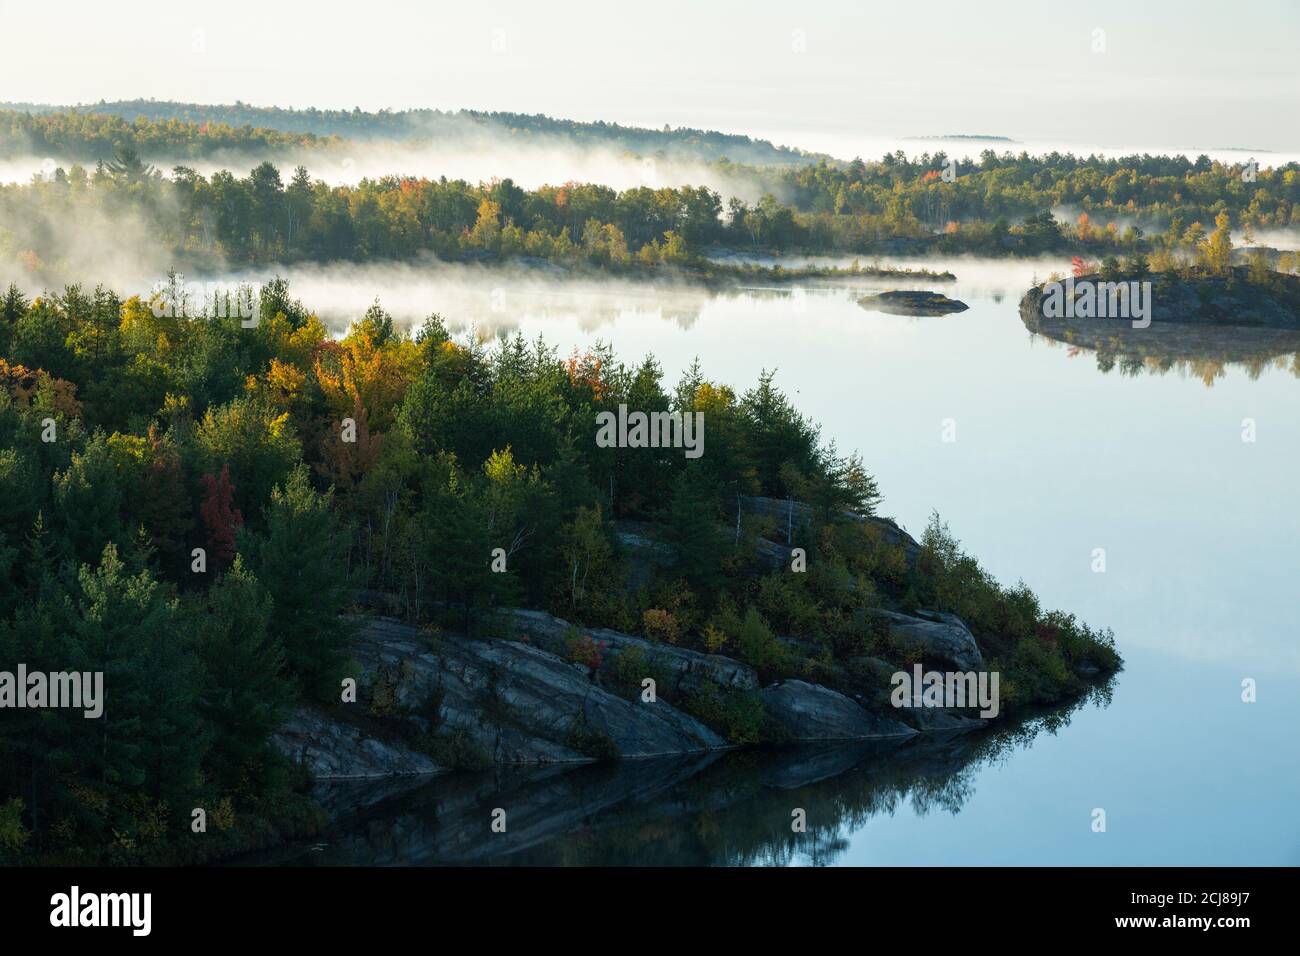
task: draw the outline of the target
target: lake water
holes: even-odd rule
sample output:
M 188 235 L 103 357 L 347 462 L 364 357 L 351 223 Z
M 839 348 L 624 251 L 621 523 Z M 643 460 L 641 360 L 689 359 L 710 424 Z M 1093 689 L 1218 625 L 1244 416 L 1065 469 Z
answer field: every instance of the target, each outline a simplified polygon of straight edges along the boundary
M 290 273 L 291 288 L 309 304 L 355 316 L 376 293 L 401 315 L 437 311 L 488 332 L 542 333 L 565 354 L 605 339 L 630 363 L 653 351 L 672 383 L 696 355 L 709 378 L 747 389 L 763 368 L 778 368 L 777 384 L 845 450 L 859 449 L 885 495 L 880 510 L 919 535 L 933 509 L 999 580 L 1025 579 L 1043 601 L 1113 630 L 1126 663 L 1106 704 L 1087 702 L 1063 726 L 1027 728 L 1020 742 L 983 735 L 890 748 L 832 748 L 762 756 L 739 754 L 638 765 L 448 777 L 371 809 L 314 849 L 294 848 L 294 862 L 711 864 L 1300 864 L 1300 509 L 1295 505 L 1300 459 L 1300 360 L 1289 355 L 1251 368 L 1202 362 L 1165 371 L 1099 369 L 1095 353 L 1029 335 L 1017 315 L 1018 298 L 1031 280 L 1068 264 L 950 262 L 958 282 L 931 286 L 970 304 L 969 312 L 938 318 L 906 318 L 864 311 L 855 297 L 906 283 L 719 292 L 621 283 L 556 283 L 465 271 L 456 276 Z M 520 808 L 508 840 L 488 833 L 488 812 L 508 797 Z M 789 833 L 794 807 L 807 810 L 808 834 Z M 1092 832 L 1094 807 L 1106 810 L 1106 832 Z M 1256 681 L 1257 702 L 1242 702 L 1244 679 Z M 1092 570 L 1097 548 L 1105 549 L 1105 573 Z M 955 441 L 943 441 L 945 420 L 955 427 Z

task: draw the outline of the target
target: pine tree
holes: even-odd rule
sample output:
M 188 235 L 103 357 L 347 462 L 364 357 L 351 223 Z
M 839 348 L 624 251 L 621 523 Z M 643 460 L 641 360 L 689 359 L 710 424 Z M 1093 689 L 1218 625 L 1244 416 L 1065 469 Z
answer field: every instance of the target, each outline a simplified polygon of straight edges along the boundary
M 202 743 L 195 704 L 198 685 L 197 661 L 192 645 L 178 627 L 177 609 L 146 570 L 131 576 L 113 544 L 108 544 L 97 567 L 82 565 L 66 628 L 76 645 L 58 668 L 103 673 L 103 714 L 66 738 L 80 780 L 105 802 L 99 818 L 105 829 L 129 833 L 137 823 L 131 813 L 142 793 L 178 811 L 195 785 Z
M 265 514 L 265 533 L 244 535 L 240 542 L 248 567 L 273 598 L 271 629 L 282 640 L 287 666 L 298 691 L 321 700 L 336 700 L 344 646 L 352 627 L 340 616 L 351 600 L 351 578 L 347 552 L 349 536 L 331 510 L 332 492 L 319 493 L 311 487 L 306 465 L 297 466 L 282 485 L 275 488 Z
M 198 705 L 211 735 L 211 748 L 205 763 L 214 782 L 227 789 L 265 780 L 267 769 L 266 746 L 269 735 L 279 723 L 290 696 L 290 687 L 283 673 L 284 655 L 279 639 L 269 627 L 272 617 L 272 598 L 237 557 L 231 569 L 208 591 L 195 614 L 194 623 L 198 633 L 198 652 L 204 664 L 204 681 Z
M 724 553 L 724 541 L 717 518 L 717 502 L 714 492 L 700 472 L 688 469 L 678 476 L 674 484 L 669 509 L 669 536 L 677 551 L 677 569 L 695 590 L 710 590 L 720 578 Z
M 5 294 L 0 300 L 0 350 L 8 354 L 10 339 L 14 326 L 27 311 L 28 303 L 25 297 L 15 284 L 11 282 Z
M 152 425 L 148 434 L 152 455 L 141 477 L 139 498 L 135 509 L 149 534 L 152 547 L 156 550 L 164 575 L 175 578 L 188 568 L 185 562 L 188 552 L 186 548 L 187 535 L 193 526 L 192 507 L 183 472 L 179 453 L 170 439 L 159 437 Z

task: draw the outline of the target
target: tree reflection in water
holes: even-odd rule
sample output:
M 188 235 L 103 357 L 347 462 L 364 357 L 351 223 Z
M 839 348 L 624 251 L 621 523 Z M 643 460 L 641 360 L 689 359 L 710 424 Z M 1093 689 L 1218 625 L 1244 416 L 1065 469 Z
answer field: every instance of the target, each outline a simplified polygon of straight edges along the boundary
M 481 773 L 452 773 L 422 784 L 408 779 L 326 785 L 320 799 L 339 821 L 318 845 L 292 847 L 245 862 L 329 865 L 662 865 L 782 866 L 795 862 L 830 865 L 849 848 L 849 835 L 880 814 L 892 814 L 908 802 L 917 814 L 956 813 L 973 794 L 977 771 L 1004 762 L 1043 733 L 1057 734 L 1080 707 L 1109 705 L 1113 684 L 1106 684 L 1069 706 L 982 732 L 958 734 L 929 734 L 907 739 L 706 754 L 575 767 L 499 768 Z M 507 810 L 507 832 L 493 834 L 488 823 L 496 806 Z M 806 810 L 806 833 L 792 832 L 793 809 Z

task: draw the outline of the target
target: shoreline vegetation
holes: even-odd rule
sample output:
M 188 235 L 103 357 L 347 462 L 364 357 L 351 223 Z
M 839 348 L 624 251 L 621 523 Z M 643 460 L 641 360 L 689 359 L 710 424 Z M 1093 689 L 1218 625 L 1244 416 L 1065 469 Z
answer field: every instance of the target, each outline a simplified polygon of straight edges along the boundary
M 565 762 L 982 727 L 1076 700 L 1122 667 L 1112 636 L 1043 606 L 1025 584 L 1000 585 L 964 550 L 936 514 L 919 540 L 876 512 L 881 492 L 859 456 L 841 454 L 763 372 L 747 391 L 709 379 L 696 363 L 672 386 L 653 357 L 628 365 L 605 346 L 563 357 L 544 342 L 456 340 L 436 314 L 412 335 L 399 331 L 378 301 L 337 340 L 280 279 L 260 290 L 258 320 L 170 316 L 153 302 L 75 286 L 30 300 L 11 285 L 0 304 L 0 659 L 51 672 L 69 669 L 105 673 L 104 717 L 93 722 L 60 710 L 17 710 L 0 725 L 0 857 L 6 862 L 109 864 L 204 862 L 320 831 L 327 823 L 310 777 L 366 772 L 450 772 L 491 762 Z M 1000 673 L 1000 716 L 981 722 L 973 709 L 904 710 L 891 705 L 889 674 L 916 666 Z M 707 439 L 696 461 L 669 447 L 603 448 L 595 441 L 597 414 L 620 407 L 703 416 Z M 208 833 L 191 833 L 192 807 L 206 809 Z M 644 704 L 645 678 L 655 679 L 657 703 Z M 382 765 L 358 768 L 358 751 Z
M 396 261 L 505 262 L 522 257 L 610 271 L 717 270 L 707 257 L 729 249 L 752 255 L 1082 257 L 1144 258 L 1158 272 L 1195 260 L 1224 215 L 1250 247 L 1257 232 L 1300 229 L 1300 163 L 1267 169 L 1173 156 L 1088 157 L 984 151 L 977 161 L 951 161 L 943 152 L 841 161 L 699 130 L 656 131 L 502 114 L 465 119 L 480 133 L 580 147 L 609 146 L 630 162 L 687 156 L 729 181 L 747 183 L 748 200 L 699 185 L 641 186 L 620 190 L 584 181 L 523 188 L 508 178 L 478 183 L 392 174 L 336 186 L 314 178 L 303 163 L 413 121 L 390 114 L 341 114 L 331 119 L 357 139 L 318 141 L 304 128 L 326 116 L 312 111 L 259 111 L 293 130 L 187 122 L 190 115 L 244 115 L 240 108 L 186 107 L 182 104 L 116 104 L 135 121 L 85 112 L 45 114 L 0 111 L 0 156 L 55 154 L 36 182 L 0 187 L 0 259 L 40 283 L 81 262 L 64 261 L 74 232 L 137 236 L 145 259 L 207 273 L 267 263 Z M 1297 253 L 1258 248 L 1277 272 L 1296 272 Z M 757 148 L 771 163 L 727 159 L 728 144 L 745 156 Z M 205 177 L 186 164 L 202 159 L 228 167 Z M 176 163 L 165 177 L 150 161 Z

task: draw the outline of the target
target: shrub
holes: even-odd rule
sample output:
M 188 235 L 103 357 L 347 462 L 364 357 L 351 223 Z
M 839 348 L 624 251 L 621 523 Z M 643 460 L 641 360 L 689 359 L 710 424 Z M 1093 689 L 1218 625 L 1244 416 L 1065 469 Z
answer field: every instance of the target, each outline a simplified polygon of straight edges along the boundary
M 710 624 L 706 625 L 703 636 L 704 643 L 706 648 L 709 653 L 716 654 L 721 653 L 727 642 L 727 636 L 724 632 Z
M 603 662 L 603 653 L 604 643 L 595 641 L 590 635 L 580 634 L 574 629 L 566 639 L 566 656 L 568 660 L 575 664 L 586 667 L 594 674 L 599 671 Z
M 24 803 L 21 798 L 15 797 L 0 805 L 0 853 L 6 855 L 15 854 L 22 850 L 30 836 L 22 822 Z
M 580 715 L 572 725 L 565 743 L 574 750 L 600 761 L 617 760 L 622 756 L 613 738 L 606 732 L 590 725 L 584 715 Z
M 386 669 L 381 669 L 376 675 L 370 689 L 370 711 L 374 716 L 381 717 L 390 716 L 394 713 L 396 705 L 397 682 L 394 676 Z
M 676 644 L 680 636 L 680 624 L 673 614 L 663 609 L 652 608 L 646 610 L 642 616 L 642 624 L 645 635 L 650 639 L 671 644 Z
M 719 732 L 732 744 L 756 744 L 762 739 L 765 714 L 761 698 L 756 692 L 722 687 L 711 681 L 706 681 L 685 701 L 684 708 L 708 726 Z
M 738 654 L 742 660 L 763 671 L 780 671 L 787 663 L 788 651 L 773 635 L 764 619 L 755 608 L 749 607 L 746 612 L 735 641 Z
M 436 761 L 440 766 L 461 770 L 481 770 L 489 768 L 493 762 L 490 754 L 476 743 L 465 727 L 456 727 L 422 735 L 415 742 L 417 747 Z

